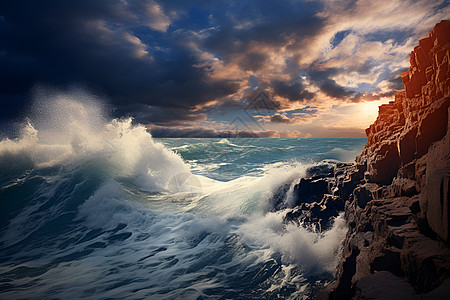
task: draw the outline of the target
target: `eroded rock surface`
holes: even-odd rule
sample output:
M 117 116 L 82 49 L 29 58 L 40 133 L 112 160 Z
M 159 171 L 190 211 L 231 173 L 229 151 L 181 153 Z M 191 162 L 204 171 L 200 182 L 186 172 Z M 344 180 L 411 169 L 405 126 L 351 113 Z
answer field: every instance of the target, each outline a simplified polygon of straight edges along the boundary
M 349 229 L 343 244 L 342 257 L 337 272 L 336 280 L 318 295 L 318 299 L 445 299 L 450 293 L 450 125 L 450 21 L 442 21 L 431 30 L 429 37 L 421 40 L 410 56 L 411 68 L 401 75 L 406 89 L 396 94 L 395 99 L 388 104 L 380 106 L 378 118 L 366 131 L 368 142 L 355 164 L 340 163 L 332 167 L 328 164 L 308 169 L 305 177 L 296 184 L 283 186 L 274 196 L 274 209 L 286 209 L 285 222 L 292 222 L 321 231 L 329 229 L 340 212 L 344 211 Z M 286 194 L 294 195 L 286 201 Z
M 410 53 L 411 68 L 401 75 L 406 90 L 396 94 L 395 100 L 386 105 L 380 106 L 378 118 L 366 131 L 368 143 L 354 165 L 337 165 L 331 193 L 343 200 L 349 228 L 344 244 L 343 256 L 337 272 L 337 280 L 328 287 L 328 293 L 319 297 L 331 299 L 423 299 L 439 299 L 443 295 L 450 295 L 450 206 L 449 202 L 450 184 L 450 135 L 449 124 L 450 108 L 450 21 L 441 21 L 430 32 L 430 36 L 419 41 L 419 45 Z

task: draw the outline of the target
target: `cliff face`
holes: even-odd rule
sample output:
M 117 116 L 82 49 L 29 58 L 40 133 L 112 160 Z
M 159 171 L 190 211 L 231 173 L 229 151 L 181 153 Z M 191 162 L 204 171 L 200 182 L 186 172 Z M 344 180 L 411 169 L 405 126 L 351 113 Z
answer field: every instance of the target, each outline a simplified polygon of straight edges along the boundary
M 448 218 L 449 209 L 446 205 L 448 201 L 448 179 L 449 141 L 446 137 L 448 129 L 448 109 L 450 101 L 450 21 L 442 21 L 430 32 L 430 36 L 419 41 L 419 46 L 415 47 L 410 56 L 411 65 L 408 71 L 401 74 L 406 90 L 396 94 L 395 101 L 379 107 L 379 115 L 376 121 L 366 131 L 368 138 L 368 143 L 362 153 L 357 159 L 358 163 L 367 166 L 369 181 L 380 184 L 391 184 L 397 189 L 396 193 L 400 195 L 425 191 L 420 198 L 420 205 L 423 215 L 423 219 L 427 220 L 431 228 L 442 238 L 448 242 L 450 237 Z M 434 142 L 433 150 L 429 151 Z M 423 159 L 424 154 L 429 157 Z
M 381 285 L 388 286 L 394 283 L 406 288 L 400 289 L 392 288 L 391 293 L 385 295 L 413 299 L 418 296 L 416 292 L 425 293 L 430 298 L 438 297 L 443 288 L 450 288 L 450 221 L 450 131 L 449 127 L 450 83 L 450 21 L 441 21 L 431 31 L 429 37 L 421 40 L 410 56 L 411 65 L 408 71 L 401 74 L 405 90 L 396 94 L 395 100 L 386 105 L 380 106 L 377 120 L 367 129 L 368 143 L 354 166 L 338 165 L 335 171 L 334 189 L 345 202 L 345 212 L 349 225 L 349 230 L 344 243 L 343 257 L 338 270 L 337 281 L 330 287 L 332 299 L 345 299 L 353 297 L 360 299 L 371 299 L 371 293 Z

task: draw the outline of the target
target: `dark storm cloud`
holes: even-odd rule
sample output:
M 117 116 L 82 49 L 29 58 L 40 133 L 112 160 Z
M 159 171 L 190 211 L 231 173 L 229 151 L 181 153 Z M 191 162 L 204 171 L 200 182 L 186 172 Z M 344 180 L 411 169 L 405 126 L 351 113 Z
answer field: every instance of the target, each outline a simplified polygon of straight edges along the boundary
M 249 53 L 245 55 L 243 59 L 241 60 L 240 65 L 243 70 L 249 71 L 257 71 L 264 65 L 266 58 L 267 60 L 267 55 L 263 53 L 258 53 L 252 52 L 254 53 Z
M 319 86 L 321 91 L 325 94 L 330 97 L 337 98 L 346 98 L 354 94 L 354 91 L 349 91 L 335 82 L 336 81 L 330 78 L 330 77 L 340 72 L 336 69 L 331 68 L 321 71 L 317 71 L 311 70 L 309 73 L 313 82 L 314 82 Z
M 15 94 L 10 95 L 6 94 L 7 95 L 0 95 L 0 120 L 3 119 L 12 119 L 16 118 L 20 116 L 20 113 L 25 106 L 29 105 L 29 100 L 28 102 L 27 97 L 19 95 L 13 95 Z
M 389 97 L 394 96 L 397 91 L 395 90 L 393 90 L 388 92 L 382 93 L 358 93 L 352 97 L 349 98 L 349 101 L 356 103 L 365 101 L 363 102 L 374 101 L 379 100 L 384 97 Z
M 35 83 L 49 83 L 56 86 L 65 86 L 76 82 L 85 84 L 90 88 L 106 94 L 114 104 L 140 103 L 164 107 L 174 107 L 189 108 L 234 93 L 239 86 L 234 80 L 215 80 L 210 78 L 207 70 L 196 66 L 198 58 L 189 47 L 156 30 L 146 27 L 136 34 L 130 28 L 143 25 L 141 1 L 127 6 L 120 1 L 9 1 L 2 4 L 0 13 L 3 17 L 1 22 L 0 95 L 24 95 Z M 164 25 L 149 24 L 156 28 L 164 29 Z M 158 50 L 164 47 L 168 49 L 168 53 Z M 2 96 L 2 102 L 9 101 Z
M 288 83 L 277 80 L 271 81 L 271 86 L 272 86 L 275 94 L 290 100 L 291 101 L 296 101 L 311 100 L 314 96 L 314 94 L 309 92 L 305 90 L 305 86 L 300 82 L 296 82 Z
M 218 19 L 221 25 L 218 29 L 216 33 L 207 39 L 203 45 L 209 49 L 212 49 L 224 56 L 229 56 L 244 51 L 250 47 L 253 42 L 258 42 L 263 44 L 279 46 L 281 44 L 285 44 L 288 37 L 294 35 L 298 38 L 316 35 L 324 25 L 324 20 L 315 15 L 320 7 L 320 3 L 313 3 L 311 2 L 295 4 L 289 1 L 272 1 L 266 0 L 257 2 L 247 1 L 232 1 L 230 7 L 234 10 L 230 14 L 230 9 L 217 12 L 214 17 Z
M 257 90 L 252 93 L 246 98 L 246 104 L 245 109 L 248 110 L 252 110 L 259 111 L 263 110 L 272 111 L 277 110 L 282 107 L 281 106 L 280 102 L 277 101 L 273 99 L 274 98 L 270 96 L 270 94 L 263 90 Z
M 282 123 L 289 124 L 291 122 L 289 118 L 283 115 L 277 114 L 275 115 L 274 115 L 270 118 L 270 122 L 275 123 Z
M 293 115 L 313 115 L 317 113 L 318 112 L 317 107 L 313 106 L 307 106 L 305 107 L 293 110 L 290 110 L 289 113 Z
M 320 90 L 327 95 L 331 97 L 338 98 L 344 98 L 350 96 L 355 92 L 351 91 L 348 91 L 343 87 L 339 85 L 332 79 L 328 78 L 324 78 L 323 80 L 319 81 Z

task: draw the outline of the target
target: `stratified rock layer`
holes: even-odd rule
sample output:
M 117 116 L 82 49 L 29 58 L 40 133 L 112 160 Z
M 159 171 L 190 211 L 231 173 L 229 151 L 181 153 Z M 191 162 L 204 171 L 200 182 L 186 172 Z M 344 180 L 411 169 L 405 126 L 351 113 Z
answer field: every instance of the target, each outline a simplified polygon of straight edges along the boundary
M 400 188 L 416 184 L 415 188 L 419 192 L 424 191 L 420 198 L 420 205 L 423 215 L 432 229 L 444 240 L 449 241 L 449 218 L 448 197 L 449 171 L 448 165 L 450 144 L 448 138 L 444 138 L 448 131 L 450 95 L 450 21 L 442 21 L 430 32 L 430 36 L 419 41 L 419 45 L 411 52 L 410 59 L 411 66 L 407 72 L 401 74 L 405 87 L 405 92 L 398 92 L 394 101 L 386 105 L 380 106 L 378 119 L 366 131 L 368 138 L 368 143 L 362 153 L 357 159 L 357 163 L 367 165 L 369 181 L 380 184 L 391 184 L 396 177 L 394 184 Z M 425 174 L 419 170 L 412 172 L 398 172 L 405 168 L 414 169 L 422 163 L 425 163 Z M 429 156 L 418 162 L 425 155 Z M 433 149 L 428 151 L 434 142 Z
M 377 120 L 367 129 L 368 143 L 353 166 L 336 166 L 332 191 L 345 202 L 345 214 L 349 224 L 349 229 L 344 244 L 343 257 L 338 270 L 336 282 L 329 287 L 328 298 L 333 299 L 378 299 L 381 294 L 377 292 L 385 286 L 390 289 L 392 297 L 421 298 L 431 299 L 450 291 L 450 206 L 449 202 L 450 184 L 450 132 L 449 128 L 450 82 L 450 21 L 442 21 L 431 31 L 429 37 L 421 40 L 410 56 L 411 68 L 401 75 L 406 90 L 396 94 L 395 99 L 388 104 L 380 106 Z M 399 286 L 406 286 L 403 291 L 393 288 L 392 282 L 398 282 Z

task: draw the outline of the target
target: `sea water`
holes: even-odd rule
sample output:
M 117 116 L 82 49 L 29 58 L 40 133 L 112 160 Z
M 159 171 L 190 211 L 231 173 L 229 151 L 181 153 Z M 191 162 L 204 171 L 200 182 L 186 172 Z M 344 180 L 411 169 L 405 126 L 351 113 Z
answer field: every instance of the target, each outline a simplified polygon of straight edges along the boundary
M 272 195 L 282 186 L 298 183 L 308 167 L 323 161 L 352 161 L 361 151 L 367 140 L 360 139 L 156 139 L 141 125 L 132 123 L 131 119 L 113 119 L 108 117 L 101 105 L 85 96 L 58 94 L 35 104 L 29 118 L 22 123 L 20 136 L 14 139 L 3 138 L 0 142 L 0 299 L 307 299 L 333 278 L 346 228 L 342 217 L 338 217 L 329 231 L 318 232 L 293 224 L 283 222 L 284 210 L 276 211 L 271 204 Z

